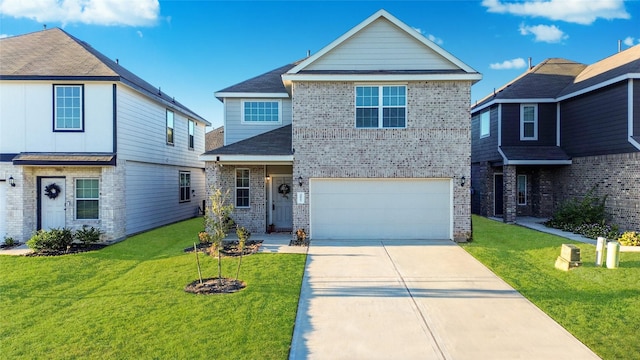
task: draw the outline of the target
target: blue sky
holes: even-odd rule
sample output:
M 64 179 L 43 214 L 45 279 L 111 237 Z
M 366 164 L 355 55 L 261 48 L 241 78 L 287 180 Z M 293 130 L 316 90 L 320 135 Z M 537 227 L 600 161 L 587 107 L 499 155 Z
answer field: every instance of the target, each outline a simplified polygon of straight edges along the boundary
M 622 50 L 640 43 L 640 0 L 525 0 L 516 1 L 494 0 L 444 1 L 258 1 L 254 2 L 242 1 L 72 0 L 0 0 L 0 37 L 12 36 L 41 30 L 45 23 L 48 28 L 60 27 L 113 59 L 119 59 L 121 65 L 172 96 L 216 126 L 222 125 L 222 105 L 214 96 L 214 92 L 304 57 L 308 49 L 315 53 L 380 9 L 384 9 L 435 42 L 464 62 L 483 74 L 483 80 L 472 87 L 472 103 L 479 100 L 526 70 L 528 60 L 531 56 L 534 65 L 549 57 L 560 57 L 589 64 L 614 54 L 618 49 L 618 40 L 622 41 Z

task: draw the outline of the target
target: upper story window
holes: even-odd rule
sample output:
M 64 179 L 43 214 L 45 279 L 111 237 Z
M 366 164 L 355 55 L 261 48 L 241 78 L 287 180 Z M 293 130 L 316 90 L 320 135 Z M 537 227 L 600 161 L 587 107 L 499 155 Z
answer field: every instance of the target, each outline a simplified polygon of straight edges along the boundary
M 167 109 L 166 114 L 166 138 L 167 144 L 173 145 L 174 143 L 174 112 Z
M 83 116 L 84 110 L 83 105 L 84 85 L 54 85 L 54 131 L 83 131 L 84 121 Z
M 356 86 L 356 128 L 406 128 L 406 86 Z
M 252 101 L 246 100 L 242 102 L 242 122 L 256 124 L 272 124 L 281 122 L 281 101 L 277 100 L 273 101 Z
M 490 134 L 490 110 L 488 110 L 480 114 L 480 138 L 488 137 Z
M 188 123 L 188 148 L 190 149 L 194 149 L 194 139 L 195 123 L 193 120 L 189 120 Z
M 99 198 L 100 194 L 99 187 L 99 179 L 76 179 L 75 195 L 76 207 L 76 219 L 99 219 Z
M 520 108 L 520 140 L 537 140 L 538 136 L 538 108 L 537 104 L 522 104 Z
M 250 197 L 250 170 L 245 168 L 237 168 L 236 171 L 236 197 L 235 206 L 238 208 L 248 208 L 250 203 L 249 201 Z
M 191 200 L 191 173 L 186 171 L 180 171 L 179 174 L 180 201 L 181 202 L 187 202 Z

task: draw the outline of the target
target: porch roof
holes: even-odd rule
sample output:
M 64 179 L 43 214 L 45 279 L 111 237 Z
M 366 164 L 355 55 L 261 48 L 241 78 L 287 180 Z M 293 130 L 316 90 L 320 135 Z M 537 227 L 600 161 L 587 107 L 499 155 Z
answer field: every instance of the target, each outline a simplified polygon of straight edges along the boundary
M 20 153 L 12 159 L 14 165 L 48 166 L 116 166 L 116 154 L 112 153 Z
M 571 158 L 564 150 L 557 146 L 503 146 L 498 149 L 503 157 L 504 165 L 570 165 L 572 162 Z
M 199 156 L 201 161 L 212 161 L 224 163 L 241 163 L 246 164 L 250 163 L 261 164 L 265 163 L 274 164 L 276 163 L 289 164 L 293 163 L 292 136 L 292 128 L 290 124 L 277 129 L 222 147 L 208 151 Z

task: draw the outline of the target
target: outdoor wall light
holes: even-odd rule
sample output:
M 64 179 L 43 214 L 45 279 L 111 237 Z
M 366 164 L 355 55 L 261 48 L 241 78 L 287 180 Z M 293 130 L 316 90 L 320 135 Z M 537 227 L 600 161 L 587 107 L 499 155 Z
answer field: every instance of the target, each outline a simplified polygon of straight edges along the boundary
M 464 186 L 466 182 L 466 177 L 464 176 L 462 176 L 460 180 L 460 186 L 464 187 Z
M 195 197 L 195 190 L 193 189 L 192 188 L 191 193 L 192 197 Z
M 303 179 L 300 175 L 298 178 L 298 182 L 299 186 L 302 186 L 303 184 Z
M 15 186 L 15 181 L 13 177 L 11 175 L 8 180 L 9 180 L 9 183 L 11 187 L 15 187 L 16 185 Z

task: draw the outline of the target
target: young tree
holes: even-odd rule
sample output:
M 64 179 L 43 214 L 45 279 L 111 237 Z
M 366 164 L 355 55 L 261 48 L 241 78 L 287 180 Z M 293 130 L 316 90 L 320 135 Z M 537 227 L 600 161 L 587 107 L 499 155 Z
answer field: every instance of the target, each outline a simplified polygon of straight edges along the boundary
M 210 252 L 211 256 L 217 257 L 218 277 L 219 283 L 222 279 L 221 256 L 222 244 L 230 229 L 230 215 L 233 211 L 234 207 L 229 201 L 229 190 L 223 193 L 221 189 L 213 187 L 209 205 L 206 209 L 204 218 L 205 228 L 211 243 Z

